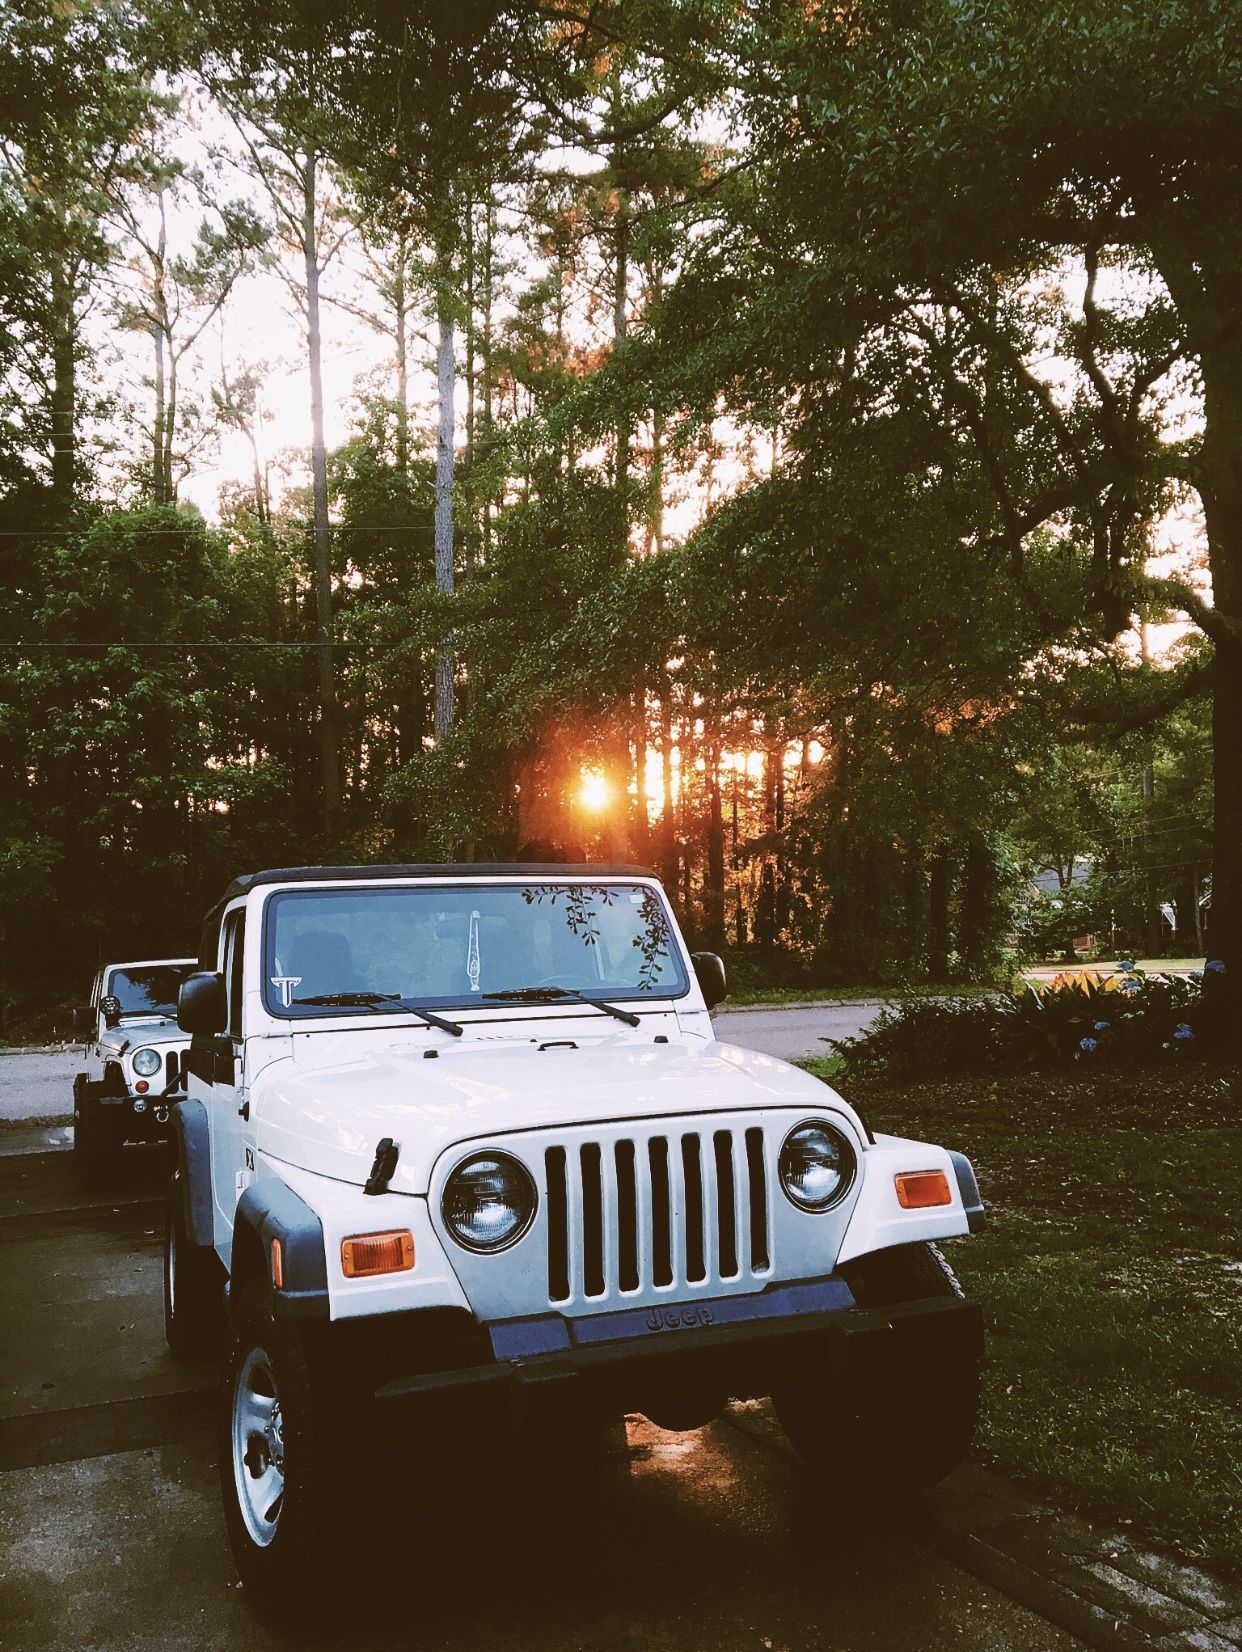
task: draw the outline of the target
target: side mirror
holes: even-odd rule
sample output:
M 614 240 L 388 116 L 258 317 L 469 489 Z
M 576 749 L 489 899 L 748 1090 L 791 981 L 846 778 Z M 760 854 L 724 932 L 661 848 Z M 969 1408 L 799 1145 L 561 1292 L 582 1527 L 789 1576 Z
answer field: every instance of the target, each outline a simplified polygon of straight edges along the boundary
M 223 1032 L 227 1026 L 228 1012 L 225 983 L 222 975 L 216 972 L 198 972 L 187 977 L 180 986 L 178 1001 L 177 1021 L 182 1030 L 193 1035 L 215 1035 Z
M 709 1011 L 727 997 L 726 971 L 723 961 L 717 954 L 698 952 L 691 955 L 697 978 Z
M 119 997 L 111 995 L 101 998 L 99 1007 L 104 1017 L 105 1025 L 109 1028 L 114 1028 L 119 1025 L 122 1008 Z
M 79 1038 L 88 1039 L 92 1037 L 96 1028 L 96 1011 L 93 1005 L 84 1005 L 73 1009 L 73 1024 L 75 1033 Z

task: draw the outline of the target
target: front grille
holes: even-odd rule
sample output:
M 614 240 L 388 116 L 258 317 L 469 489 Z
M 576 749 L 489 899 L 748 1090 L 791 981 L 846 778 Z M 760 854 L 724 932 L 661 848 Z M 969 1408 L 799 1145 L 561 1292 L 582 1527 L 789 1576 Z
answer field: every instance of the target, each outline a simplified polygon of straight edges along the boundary
M 183 1062 L 189 1051 L 181 1051 L 173 1049 L 166 1053 L 165 1064 L 165 1088 L 170 1087 L 183 1076 Z
M 548 1222 L 548 1297 L 552 1303 L 599 1299 L 661 1289 L 740 1280 L 770 1271 L 769 1215 L 762 1129 L 725 1127 L 709 1132 L 672 1133 L 546 1149 Z

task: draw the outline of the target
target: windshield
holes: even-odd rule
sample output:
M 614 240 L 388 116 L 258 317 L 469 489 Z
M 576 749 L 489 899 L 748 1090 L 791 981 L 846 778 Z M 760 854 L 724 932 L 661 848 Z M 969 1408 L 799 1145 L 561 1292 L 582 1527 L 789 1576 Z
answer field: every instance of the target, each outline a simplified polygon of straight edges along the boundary
M 281 1016 L 364 1014 L 367 1007 L 307 1003 L 334 994 L 388 994 L 430 1006 L 496 1005 L 495 996 L 514 989 L 549 988 L 614 1000 L 679 996 L 689 987 L 663 899 L 655 889 L 630 883 L 541 883 L 316 889 L 277 893 L 267 903 L 264 989 L 269 1010 Z
M 120 1002 L 122 1014 L 159 1014 L 175 1017 L 180 985 L 197 966 L 193 963 L 165 964 L 114 970 L 109 976 L 104 995 L 115 996 Z

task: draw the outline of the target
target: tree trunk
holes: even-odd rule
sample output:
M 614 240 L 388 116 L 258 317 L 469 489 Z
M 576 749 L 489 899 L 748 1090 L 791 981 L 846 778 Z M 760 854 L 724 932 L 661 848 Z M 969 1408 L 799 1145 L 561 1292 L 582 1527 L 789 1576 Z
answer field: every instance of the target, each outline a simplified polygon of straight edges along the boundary
M 438 341 L 437 366 L 438 412 L 435 483 L 434 535 L 435 581 L 437 590 L 450 596 L 454 589 L 454 553 L 453 504 L 455 449 L 455 326 L 451 303 L 449 256 L 442 248 L 437 256 L 437 307 Z M 436 655 L 434 726 L 437 743 L 444 741 L 453 725 L 455 661 L 452 634 L 446 636 Z
M 713 950 L 721 951 L 726 944 L 725 917 L 725 841 L 720 780 L 721 742 L 718 721 L 713 720 L 707 755 L 709 798 L 709 816 L 707 846 L 707 869 L 704 897 L 707 943 Z
M 928 975 L 932 982 L 940 983 L 947 979 L 950 936 L 949 929 L 949 913 L 953 865 L 950 847 L 942 845 L 935 850 L 931 866 L 928 899 Z
M 1214 800 L 1212 885 L 1206 936 L 1207 956 L 1226 965 L 1223 976 L 1213 973 L 1213 989 L 1222 1007 L 1223 1037 L 1235 1050 L 1242 1039 L 1242 788 L 1242 763 L 1238 756 L 1238 730 L 1242 725 L 1242 543 L 1242 345 L 1233 329 L 1221 329 L 1226 341 L 1214 350 L 1202 350 L 1205 422 L 1200 463 L 1200 492 L 1204 509 L 1214 608 L 1221 618 L 1232 622 L 1234 633 L 1215 639 L 1212 716 Z
M 406 237 L 403 231 L 397 237 L 397 267 L 394 286 L 397 402 L 396 464 L 398 470 L 403 476 L 408 472 L 409 458 L 409 423 L 408 354 L 406 299 L 406 272 L 407 250 Z
M 72 284 L 65 270 L 58 263 L 52 270 L 52 359 L 53 375 L 51 421 L 52 445 L 52 496 L 55 507 L 64 508 L 71 504 L 75 494 L 77 461 L 76 430 L 76 320 Z
M 625 345 L 628 329 L 627 293 L 629 274 L 629 222 L 626 195 L 621 191 L 616 228 L 614 279 L 614 354 L 619 357 Z M 615 482 L 621 496 L 621 503 L 628 529 L 628 513 L 625 496 L 629 470 L 630 433 L 628 412 L 622 411 L 618 419 L 616 434 Z M 628 549 L 628 530 L 624 539 Z
M 678 855 L 672 767 L 673 731 L 671 697 L 671 684 L 667 680 L 661 685 L 660 702 L 661 808 L 660 825 L 660 870 L 662 879 L 675 899 L 678 887 Z
M 154 381 L 154 403 L 151 476 L 151 497 L 157 505 L 168 503 L 164 494 L 164 469 L 166 410 L 165 342 L 163 328 L 158 322 L 150 328 L 153 343 L 155 360 Z
M 312 153 L 304 160 L 302 236 L 306 286 L 306 310 L 312 434 L 311 454 L 313 509 L 315 606 L 316 610 L 319 717 L 318 736 L 321 824 L 329 843 L 335 836 L 339 812 L 340 780 L 333 643 L 332 578 L 324 421 L 317 228 L 317 156 Z

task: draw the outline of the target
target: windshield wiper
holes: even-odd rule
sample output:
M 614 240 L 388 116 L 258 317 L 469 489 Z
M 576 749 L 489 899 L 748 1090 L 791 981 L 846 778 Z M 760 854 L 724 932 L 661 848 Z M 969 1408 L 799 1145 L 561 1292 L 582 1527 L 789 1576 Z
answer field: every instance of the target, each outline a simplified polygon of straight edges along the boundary
M 351 991 L 293 998 L 292 1003 L 319 1006 L 359 1007 L 381 1010 L 391 1003 L 427 1024 L 459 1038 L 465 1032 L 461 1025 L 437 1015 L 410 1002 L 398 994 L 362 991 Z
M 641 1025 L 639 1016 L 601 999 L 576 990 L 554 987 L 528 986 L 497 992 L 490 992 L 480 995 L 484 1000 L 527 1002 L 552 1002 L 567 1000 L 583 1003 L 601 1011 L 631 1026 Z

